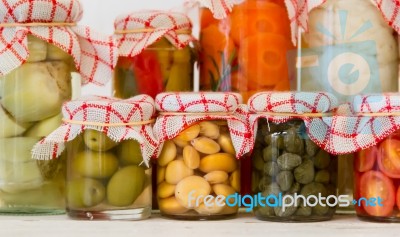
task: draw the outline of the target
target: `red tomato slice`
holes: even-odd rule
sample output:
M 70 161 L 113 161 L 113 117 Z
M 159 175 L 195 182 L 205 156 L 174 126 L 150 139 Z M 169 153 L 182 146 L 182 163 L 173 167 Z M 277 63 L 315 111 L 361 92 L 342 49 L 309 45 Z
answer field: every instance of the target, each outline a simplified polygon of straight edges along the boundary
M 388 176 L 392 178 L 400 178 L 400 140 L 390 139 L 386 139 L 385 141 L 381 143 L 380 148 L 380 154 L 378 157 L 378 165 L 380 170 Z
M 367 149 L 361 151 L 356 154 L 354 164 L 356 170 L 360 172 L 364 172 L 368 171 L 372 169 L 374 165 L 378 155 L 378 148 L 375 146 L 374 146 Z
M 400 186 L 397 191 L 397 206 L 400 211 Z
M 362 198 L 370 199 L 371 198 L 377 198 L 379 197 L 382 201 L 382 206 L 379 206 L 377 202 L 375 206 L 369 205 L 363 201 L 361 202 L 364 209 L 369 215 L 374 216 L 382 217 L 389 216 L 392 214 L 395 203 L 395 188 L 391 179 L 390 179 L 380 172 L 378 171 L 368 171 L 362 175 L 360 182 L 360 194 Z

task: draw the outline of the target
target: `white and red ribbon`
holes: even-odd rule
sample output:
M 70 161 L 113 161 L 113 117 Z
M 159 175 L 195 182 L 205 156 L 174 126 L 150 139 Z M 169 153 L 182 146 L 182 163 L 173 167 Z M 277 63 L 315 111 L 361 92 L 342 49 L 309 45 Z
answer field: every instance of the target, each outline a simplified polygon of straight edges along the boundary
M 146 48 L 160 39 L 160 38 L 164 37 L 175 47 L 179 49 L 186 47 L 187 45 L 195 40 L 191 33 L 192 27 L 192 23 L 187 15 L 180 13 L 157 11 L 143 11 L 141 12 L 136 12 L 126 15 L 122 15 L 117 18 L 114 23 L 116 32 L 115 36 L 118 46 L 120 56 L 133 57 L 141 53 Z
M 118 52 L 115 44 L 111 36 L 105 36 L 95 32 L 88 27 L 76 25 L 66 26 L 58 23 L 76 23 L 81 19 L 83 12 L 81 4 L 78 0 L 55 0 L 51 1 L 35 0 L 3 0 L 0 4 L 0 62 L 0 75 L 6 75 L 18 67 L 26 61 L 29 56 L 27 35 L 30 34 L 57 46 L 72 56 L 74 60 L 77 70 L 81 74 L 83 83 L 93 83 L 99 85 L 105 85 L 112 76 L 112 72 L 116 63 Z M 9 24 L 17 24 L 13 27 Z
M 127 125 L 131 123 L 154 120 L 155 110 L 154 101 L 150 96 L 144 95 L 140 95 L 126 100 L 104 97 L 86 97 L 65 103 L 62 110 L 64 122 L 61 126 L 48 136 L 35 145 L 32 152 L 35 159 L 52 159 L 58 157 L 65 150 L 65 143 L 73 140 L 87 129 L 91 129 L 103 132 L 110 138 L 116 142 L 132 139 L 140 143 L 143 157 L 146 165 L 154 153 L 158 145 L 157 141 L 153 134 L 151 122 L 140 125 Z M 128 124 L 117 126 L 103 126 L 100 124 Z
M 250 131 L 247 121 L 237 114 L 237 111 L 242 99 L 240 95 L 236 93 L 225 92 L 201 92 L 199 93 L 165 93 L 159 94 L 156 98 L 156 108 L 160 113 L 154 126 L 154 133 L 161 144 L 176 137 L 180 132 L 194 124 L 206 120 L 227 120 L 231 137 L 236 153 L 238 159 L 251 150 Z M 169 115 L 164 113 L 175 113 Z

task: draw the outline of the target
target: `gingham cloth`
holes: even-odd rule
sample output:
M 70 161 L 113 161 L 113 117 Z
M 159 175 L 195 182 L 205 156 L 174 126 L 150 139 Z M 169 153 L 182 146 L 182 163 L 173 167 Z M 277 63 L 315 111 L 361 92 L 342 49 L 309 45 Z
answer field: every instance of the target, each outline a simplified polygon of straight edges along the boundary
M 14 27 L 6 26 L 0 26 L 0 75 L 6 75 L 18 67 L 25 62 L 29 55 L 27 44 L 27 35 L 31 34 L 39 38 L 57 46 L 72 56 L 77 69 L 81 74 L 83 83 L 93 83 L 99 85 L 104 85 L 112 76 L 112 71 L 116 63 L 117 55 L 117 48 L 111 36 L 104 36 L 95 32 L 88 27 L 82 26 L 32 26 L 22 25 L 26 23 L 77 23 L 81 18 L 83 13 L 81 3 L 77 0 L 4 0 L 0 2 L 0 24 L 20 23 L 22 24 Z
M 102 124 L 113 124 L 128 123 L 144 121 L 149 121 L 154 118 L 155 112 L 154 100 L 150 96 L 144 95 L 139 95 L 126 100 L 104 97 L 85 97 L 65 103 L 62 110 L 63 116 L 65 120 L 101 123 Z M 65 143 L 73 140 L 84 131 L 88 129 L 92 129 L 106 133 L 108 137 L 117 142 L 130 139 L 136 140 L 140 143 L 143 159 L 147 165 L 158 144 L 153 134 L 151 123 L 143 125 L 108 126 L 88 125 L 84 125 L 64 122 L 59 128 L 35 145 L 32 152 L 35 159 L 52 159 L 57 157 L 62 153 L 65 148 Z
M 234 6 L 239 4 L 245 1 L 246 0 L 187 0 L 184 5 L 188 8 L 193 8 L 194 6 L 198 6 L 205 7 L 209 9 L 210 9 L 213 14 L 214 18 L 218 19 L 222 19 L 227 17 L 227 16 L 232 10 Z
M 184 14 L 180 13 L 157 11 L 142 11 L 120 16 L 116 19 L 114 24 L 116 32 L 115 36 L 118 46 L 120 56 L 133 57 L 141 53 L 146 48 L 163 37 L 164 37 L 174 46 L 179 49 L 186 47 L 190 43 L 196 39 L 191 34 L 192 24 L 189 18 Z M 137 31 L 147 31 L 149 32 L 125 33 L 117 33 L 120 31 L 124 32 Z
M 328 0 L 285 0 L 291 24 L 292 36 L 292 40 L 295 46 L 297 42 L 298 32 L 301 29 L 308 33 L 308 23 L 309 13 L 315 8 L 325 3 Z M 400 4 L 398 0 L 371 0 L 373 4 L 377 7 L 382 14 L 386 22 L 398 33 L 400 33 L 400 17 L 399 13 Z
M 328 112 L 334 111 L 338 106 L 338 101 L 332 94 L 321 92 L 320 93 L 314 92 L 262 92 L 256 94 L 249 99 L 248 104 L 248 120 L 251 127 L 252 135 L 252 147 L 254 144 L 258 127 L 258 120 L 264 118 L 271 122 L 278 123 L 283 123 L 293 119 L 300 119 L 304 121 L 308 135 L 312 141 L 316 143 L 320 147 L 325 149 L 325 144 L 330 140 L 331 116 Z M 322 117 L 313 117 L 301 116 L 305 113 L 320 113 Z M 294 115 L 292 116 L 280 116 L 279 113 L 289 113 Z M 271 112 L 275 114 L 267 114 L 264 112 Z M 246 114 L 243 112 L 242 116 Z
M 398 114 L 400 111 L 400 94 L 377 94 L 375 95 L 370 95 L 356 96 L 354 99 L 349 112 L 348 116 L 337 115 L 331 118 L 330 139 L 326 144 L 325 149 L 334 154 L 343 154 L 356 152 L 377 144 L 386 137 L 400 128 L 400 117 Z M 397 113 L 397 115 L 389 116 L 382 116 L 382 113 Z M 370 113 L 377 113 L 381 116 L 376 116 Z
M 240 94 L 228 92 L 200 92 L 198 93 L 164 93 L 157 95 L 155 102 L 156 108 L 160 113 L 154 126 L 154 133 L 161 144 L 176 137 L 183 130 L 201 121 L 208 120 L 227 120 L 232 141 L 236 152 L 237 158 L 239 158 L 250 151 L 250 132 L 248 124 L 245 120 L 240 118 L 236 113 L 237 108 L 242 101 Z M 163 115 L 162 112 L 172 112 L 177 114 L 171 115 Z M 162 149 L 161 145 L 158 152 Z

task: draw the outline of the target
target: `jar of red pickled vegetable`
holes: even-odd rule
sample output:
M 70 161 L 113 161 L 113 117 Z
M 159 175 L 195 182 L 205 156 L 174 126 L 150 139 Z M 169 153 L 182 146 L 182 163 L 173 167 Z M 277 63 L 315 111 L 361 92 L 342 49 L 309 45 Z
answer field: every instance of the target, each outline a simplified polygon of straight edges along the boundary
M 241 93 L 245 102 L 253 94 L 260 91 L 284 91 L 289 90 L 290 66 L 287 59 L 288 53 L 295 48 L 290 40 L 290 23 L 285 5 L 283 0 L 245 0 L 240 4 L 233 7 L 232 12 L 227 15 L 223 13 L 228 12 L 227 8 L 233 1 L 224 0 L 211 4 L 206 0 L 198 0 L 208 7 L 201 8 L 200 13 L 201 22 L 200 39 L 201 50 L 200 57 L 200 90 L 233 91 Z
M 193 73 L 195 57 L 195 48 L 189 45 L 195 40 L 191 34 L 192 25 L 189 19 L 186 15 L 179 13 L 155 11 L 142 11 L 120 16 L 115 20 L 115 37 L 117 41 L 119 49 L 119 57 L 114 76 L 113 85 L 113 96 L 121 98 L 128 98 L 135 95 L 142 94 L 148 94 L 154 98 L 157 94 L 166 91 L 191 91 L 193 87 Z

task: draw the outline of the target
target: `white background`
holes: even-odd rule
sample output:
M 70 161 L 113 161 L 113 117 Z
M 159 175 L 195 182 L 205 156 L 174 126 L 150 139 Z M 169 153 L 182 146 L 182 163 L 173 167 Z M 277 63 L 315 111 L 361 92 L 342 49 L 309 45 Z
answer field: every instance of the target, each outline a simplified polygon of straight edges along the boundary
M 186 0 L 81 0 L 84 10 L 83 18 L 78 24 L 89 26 L 98 31 L 107 34 L 112 34 L 114 29 L 113 24 L 116 17 L 122 14 L 127 14 L 131 12 L 143 10 L 170 10 L 184 12 L 183 4 Z M 105 87 L 101 87 L 89 85 L 84 87 L 81 94 L 88 94 L 103 95 L 107 96 L 111 95 L 111 84 L 109 83 Z M 193 24 L 197 29 L 197 10 L 194 9 L 188 12 L 192 19 Z

